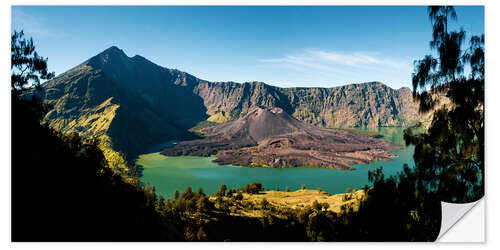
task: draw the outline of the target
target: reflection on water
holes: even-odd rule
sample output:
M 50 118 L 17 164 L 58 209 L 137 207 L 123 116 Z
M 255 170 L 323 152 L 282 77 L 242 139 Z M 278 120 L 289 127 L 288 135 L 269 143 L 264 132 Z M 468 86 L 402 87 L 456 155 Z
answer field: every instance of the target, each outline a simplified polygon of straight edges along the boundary
M 399 127 L 380 127 L 378 128 L 364 128 L 364 130 L 371 130 L 383 135 L 381 139 L 388 140 L 402 147 L 393 153 L 399 156 L 391 161 L 385 162 L 380 161 L 369 164 L 358 164 L 352 166 L 357 170 L 349 171 L 314 168 L 296 168 L 280 169 L 256 167 L 243 167 L 227 165 L 222 166 L 212 162 L 215 157 L 194 157 L 190 156 L 170 157 L 164 156 L 158 153 L 144 154 L 139 157 L 137 164 L 142 165 L 144 169 L 141 181 L 155 186 L 158 193 L 166 197 L 172 198 L 175 190 L 183 191 L 190 185 L 195 191 L 201 186 L 206 194 L 212 194 L 219 189 L 221 184 L 225 184 L 230 188 L 239 188 L 250 182 L 261 182 L 265 189 L 274 189 L 285 190 L 287 185 L 293 190 L 299 189 L 303 183 L 309 189 L 320 189 L 332 193 L 344 193 L 347 187 L 360 189 L 369 184 L 368 179 L 368 171 L 372 171 L 382 165 L 384 174 L 391 175 L 401 171 L 405 163 L 412 167 L 414 166 L 413 157 L 414 148 L 404 146 L 403 129 Z

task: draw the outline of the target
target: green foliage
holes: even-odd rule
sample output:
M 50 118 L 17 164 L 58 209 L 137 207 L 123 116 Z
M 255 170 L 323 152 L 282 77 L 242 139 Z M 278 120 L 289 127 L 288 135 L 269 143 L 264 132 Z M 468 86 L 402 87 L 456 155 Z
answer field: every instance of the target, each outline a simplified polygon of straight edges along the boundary
M 210 208 L 211 204 L 208 199 L 205 195 L 201 195 L 198 199 L 196 205 L 198 211 L 202 213 L 207 211 Z
M 16 95 L 19 94 L 27 88 L 32 83 L 38 88 L 40 84 L 40 79 L 47 80 L 54 77 L 54 72 L 48 72 L 47 65 L 47 58 L 40 57 L 35 50 L 36 49 L 32 38 L 26 39 L 23 31 L 17 32 L 15 30 L 11 37 L 11 89 Z
M 433 241 L 438 235 L 440 229 L 441 213 L 441 206 L 439 198 L 433 194 L 426 188 L 418 185 L 418 177 L 416 173 L 405 164 L 403 172 L 395 176 L 385 177 L 381 168 L 369 174 L 370 181 L 373 182 L 373 188 L 367 189 L 367 198 L 360 205 L 358 212 L 354 213 L 350 213 L 348 220 L 353 224 L 362 223 L 362 227 L 358 229 L 368 233 L 362 235 L 366 240 L 383 241 Z M 380 225 L 385 225 L 383 226 L 385 233 L 380 231 Z
M 260 204 L 263 210 L 264 209 L 270 209 L 271 205 L 267 200 L 268 199 L 263 198 L 265 199 L 262 199 L 261 204 Z
M 352 195 L 348 193 L 347 193 L 343 195 L 342 200 L 345 201 L 343 202 L 348 201 L 352 199 Z
M 263 191 L 262 184 L 259 182 L 255 182 L 250 184 L 245 185 L 242 189 L 243 192 L 251 194 L 257 194 L 261 191 Z
M 221 197 L 225 196 L 227 188 L 228 187 L 224 184 L 222 184 L 220 188 L 215 194 L 215 196 L 219 196 Z
M 178 200 L 180 196 L 179 191 L 176 189 L 174 192 L 174 196 L 175 200 Z
M 197 240 L 201 241 L 205 241 L 208 240 L 207 236 L 208 235 L 204 232 L 203 227 L 200 227 L 196 235 L 197 236 Z
M 148 195 L 138 187 L 125 182 L 107 167 L 107 162 L 96 141 L 82 141 L 77 134 L 63 135 L 39 123 L 39 117 L 36 103 L 20 99 L 15 95 L 12 95 L 12 210 L 12 241 L 105 241 L 162 240 L 178 240 L 182 237 L 169 220 L 161 221 L 159 215 L 154 209 L 163 207 L 160 202 L 155 203 L 156 198 L 152 187 Z M 30 149 L 26 150 L 28 144 Z
M 251 240 L 270 241 L 345 240 L 347 235 L 340 233 L 351 227 L 358 228 L 356 224 L 347 224 L 333 213 L 328 212 L 325 204 L 316 212 L 307 207 L 302 210 L 280 209 L 265 200 L 259 206 L 265 216 L 258 218 L 231 215 L 230 211 L 236 206 L 254 206 L 243 202 L 242 192 L 232 189 L 227 192 L 226 197 L 218 196 L 213 202 L 200 188 L 195 194 L 189 186 L 181 195 L 178 190 L 174 194 L 175 200 L 165 199 L 156 193 L 155 187 L 148 184 L 143 188 L 127 183 L 110 169 L 103 151 L 99 148 L 97 140 L 83 141 L 76 132 L 65 135 L 39 123 L 45 113 L 39 100 L 34 99 L 30 101 L 20 99 L 13 90 L 12 108 L 12 240 L 17 241 L 167 241 L 178 240 Z M 241 190 L 249 193 L 258 193 L 263 190 L 261 183 L 250 183 Z M 222 185 L 221 189 L 222 193 L 228 188 Z M 34 208 L 33 204 L 44 204 Z
M 416 133 L 414 128 L 405 129 L 405 140 L 407 144 L 415 145 L 415 174 L 419 181 L 420 189 L 427 188 L 444 201 L 457 202 L 469 202 L 479 199 L 484 193 L 484 34 L 480 36 L 471 36 L 468 46 L 463 49 L 466 36 L 465 30 L 448 32 L 448 19 L 457 19 L 456 14 L 452 6 L 430 6 L 429 11 L 429 16 L 433 25 L 433 39 L 430 44 L 431 49 L 437 53 L 437 59 L 429 55 L 417 62 L 413 76 L 414 97 L 420 102 L 420 111 L 425 112 L 431 109 L 438 103 L 436 96 L 442 93 L 449 97 L 452 104 L 437 110 L 434 114 L 431 126 L 426 133 Z M 467 65 L 471 69 L 471 73 L 465 76 L 464 69 Z
M 236 200 L 243 200 L 243 194 L 239 191 L 238 191 L 235 197 Z
M 407 144 L 415 145 L 414 159 L 416 166 L 411 170 L 406 164 L 403 171 L 395 176 L 385 177 L 381 169 L 369 173 L 369 179 L 373 184 L 373 188 L 365 188 L 367 195 L 365 200 L 361 202 L 358 212 L 354 212 L 348 207 L 343 207 L 344 213 L 340 218 L 349 224 L 346 232 L 356 236 L 356 240 L 381 241 L 433 241 L 440 231 L 441 212 L 440 201 L 466 202 L 475 200 L 483 195 L 484 165 L 484 54 L 482 46 L 485 37 L 472 36 L 469 47 L 464 51 L 460 51 L 466 34 L 462 31 L 448 33 L 447 28 L 447 19 L 455 16 L 453 8 L 448 6 L 429 7 L 429 12 L 434 31 L 430 49 L 435 49 L 439 57 L 435 58 L 429 55 L 416 63 L 413 78 L 414 96 L 419 102 L 421 112 L 427 112 L 436 107 L 442 93 L 451 99 L 451 105 L 439 109 L 434 113 L 432 122 L 427 132 L 421 133 L 418 126 L 407 129 L 404 138 Z M 463 70 L 464 65 L 468 65 L 473 69 L 471 75 L 464 77 Z M 311 231 L 310 236 L 318 238 L 326 234 L 318 235 Z
M 320 211 L 322 210 L 322 206 L 321 205 L 316 199 L 312 204 L 312 208 L 315 210 Z
M 204 196 L 205 195 L 202 188 L 200 187 L 197 192 L 197 195 L 200 196 Z
M 236 190 L 235 189 L 231 189 L 226 193 L 226 197 L 232 197 L 235 192 L 236 194 Z
M 24 40 L 22 32 L 14 32 L 11 45 L 12 81 L 12 203 L 12 241 L 124 241 L 161 239 L 166 240 L 180 240 L 180 234 L 170 222 L 161 223 L 152 203 L 148 203 L 144 191 L 140 187 L 124 182 L 120 176 L 114 174 L 107 166 L 107 162 L 96 140 L 82 140 L 76 133 L 65 135 L 39 123 L 47 110 L 35 96 L 30 101 L 20 97 L 30 81 L 38 85 L 40 79 L 50 79 L 54 73 L 48 73 L 46 60 L 37 54 L 32 39 Z M 170 234 L 163 234 L 166 230 Z
M 428 56 L 416 63 L 416 71 L 413 77 L 415 99 L 421 99 L 420 110 L 424 111 L 434 107 L 439 93 L 445 93 L 452 100 L 452 106 L 437 111 L 427 134 L 416 133 L 410 128 L 405 135 L 407 143 L 415 145 L 415 170 L 407 166 L 397 176 L 385 177 L 380 168 L 368 176 L 374 187 L 365 189 L 367 196 L 361 203 L 358 211 L 354 212 L 352 206 L 345 205 L 340 213 L 328 212 L 329 204 L 316 201 L 310 206 L 296 209 L 275 207 L 264 198 L 259 205 L 245 202 L 242 192 L 256 195 L 263 190 L 261 182 L 248 184 L 238 191 L 222 185 L 215 197 L 207 197 L 201 188 L 195 194 L 189 186 L 181 195 L 176 189 L 174 201 L 155 194 L 155 188 L 148 185 L 143 188 L 126 183 L 109 169 L 103 153 L 94 141 L 82 141 L 77 134 L 63 135 L 39 123 L 44 114 L 43 106 L 38 100 L 24 101 L 13 95 L 12 153 L 12 234 L 14 240 L 145 240 L 160 241 L 164 240 L 303 241 L 433 241 L 440 230 L 440 200 L 447 197 L 453 201 L 468 201 L 482 196 L 484 184 L 484 36 L 471 38 L 469 49 L 460 51 L 466 35 L 464 31 L 448 33 L 447 19 L 454 16 L 453 8 L 431 7 L 430 15 L 434 30 L 431 48 L 438 52 L 439 58 Z M 256 218 L 233 214 L 238 209 L 259 209 L 263 216 Z M 13 94 L 26 86 L 25 78 L 12 76 Z M 472 69 L 470 76 L 463 76 L 463 68 L 467 63 Z M 34 213 L 32 204 L 45 204 L 37 207 Z M 35 49 L 28 41 L 24 47 Z M 130 122 L 126 119 L 118 122 Z

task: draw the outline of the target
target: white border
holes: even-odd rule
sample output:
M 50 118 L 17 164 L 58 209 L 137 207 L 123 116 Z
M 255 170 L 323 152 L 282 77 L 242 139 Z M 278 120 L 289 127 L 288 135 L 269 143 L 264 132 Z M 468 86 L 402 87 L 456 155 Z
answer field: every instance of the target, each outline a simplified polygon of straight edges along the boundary
M 423 1 L 399 1 L 395 0 L 377 1 L 300 1 L 296 0 L 278 1 L 249 0 L 231 1 L 194 1 L 190 0 L 180 1 L 150 1 L 114 0 L 100 1 L 96 0 L 82 1 L 67 1 L 63 0 L 41 1 L 16 1 L 10 0 L 2 3 L 0 13 L 3 19 L 1 32 L 5 46 L 1 51 L 3 60 L 1 60 L 3 85 L 0 89 L 0 107 L 2 120 L 0 124 L 1 146 L 2 171 L 0 182 L 0 191 L 2 199 L 1 214 L 1 248 L 25 249 L 29 248 L 44 249 L 86 249 L 90 248 L 101 249 L 135 249 L 140 246 L 155 249 L 189 249 L 193 248 L 219 249 L 224 246 L 241 250 L 250 249 L 269 249 L 279 247 L 290 249 L 302 249 L 307 248 L 328 249 L 342 247 L 353 249 L 399 249 L 406 246 L 414 248 L 445 247 L 456 249 L 469 249 L 473 247 L 484 247 L 500 249 L 498 230 L 500 222 L 496 211 L 500 211 L 499 205 L 497 201 L 499 187 L 498 174 L 499 163 L 494 157 L 496 150 L 494 143 L 500 141 L 498 129 L 500 124 L 496 113 L 500 107 L 498 95 L 500 94 L 500 83 L 498 73 L 500 53 L 499 52 L 500 40 L 498 36 L 498 27 L 500 12 L 499 1 L 463 1 L 459 0 Z M 197 243 L 193 244 L 179 243 L 10 243 L 10 103 L 9 99 L 10 65 L 10 43 L 11 16 L 10 9 L 11 5 L 430 5 L 432 4 L 475 5 L 486 5 L 485 12 L 487 81 L 486 82 L 486 131 L 487 135 L 486 146 L 486 188 L 486 194 L 493 190 L 485 202 L 487 217 L 486 244 L 460 244 L 394 243 L 236 243 Z
M 485 241 L 485 210 L 484 199 L 481 199 L 462 217 L 445 233 L 442 236 L 438 238 L 437 242 L 443 242 L 474 243 L 481 243 Z

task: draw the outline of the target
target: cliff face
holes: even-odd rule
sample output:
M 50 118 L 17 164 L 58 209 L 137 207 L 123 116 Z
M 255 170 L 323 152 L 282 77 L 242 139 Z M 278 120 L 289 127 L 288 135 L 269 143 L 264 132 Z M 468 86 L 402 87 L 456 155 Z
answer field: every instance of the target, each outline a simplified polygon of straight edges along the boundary
M 131 160 L 138 154 L 154 145 L 168 140 L 194 138 L 188 129 L 205 120 L 222 123 L 242 118 L 257 107 L 270 108 L 277 107 L 299 120 L 322 127 L 373 126 L 402 126 L 423 120 L 429 120 L 430 115 L 420 116 L 417 111 L 417 105 L 413 103 L 410 90 L 406 88 L 395 90 L 379 82 L 355 84 L 332 88 L 282 88 L 271 86 L 261 82 L 240 83 L 228 82 L 210 82 L 199 79 L 187 73 L 159 66 L 140 56 L 129 57 L 117 47 L 111 47 L 52 80 L 43 84 L 40 92 L 31 91 L 54 108 L 44 117 L 50 126 L 64 133 L 77 132 L 87 138 L 99 138 L 108 160 L 123 167 L 127 155 Z
M 402 126 L 407 125 L 410 117 L 417 115 L 417 108 L 412 101 L 411 91 L 407 88 L 395 90 L 379 82 L 355 84 L 333 88 L 293 89 L 284 89 L 294 109 L 292 114 L 297 118 L 316 125 L 324 127 L 347 127 Z
M 206 83 L 197 84 L 194 90 L 204 101 L 210 121 L 219 122 L 225 122 L 242 117 L 251 110 L 258 107 L 279 107 L 298 119 L 320 127 L 364 127 L 387 126 L 406 126 L 421 120 L 425 120 L 425 117 L 418 114 L 418 107 L 412 100 L 411 90 L 407 88 L 395 90 L 381 83 L 377 82 L 354 84 L 331 88 L 279 88 L 259 82 L 254 82 L 241 84 L 233 83 Z
M 207 114 L 210 115 L 209 120 L 220 123 L 237 119 L 244 116 L 252 110 L 258 107 L 279 107 L 285 110 L 289 113 L 289 99 L 280 90 L 280 88 L 275 87 L 259 82 L 244 83 L 222 82 L 213 83 L 207 82 L 203 82 L 194 87 L 194 92 L 202 98 L 207 109 Z

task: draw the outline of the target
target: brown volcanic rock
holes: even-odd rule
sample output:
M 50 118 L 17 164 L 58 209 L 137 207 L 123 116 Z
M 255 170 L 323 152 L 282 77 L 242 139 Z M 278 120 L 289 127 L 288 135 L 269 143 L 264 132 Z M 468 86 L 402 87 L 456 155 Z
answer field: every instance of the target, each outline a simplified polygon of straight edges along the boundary
M 366 127 L 389 126 L 408 126 L 420 121 L 429 124 L 433 113 L 423 115 L 418 113 L 418 103 L 413 102 L 412 91 L 408 88 L 393 89 L 379 82 L 372 82 L 357 84 L 352 84 L 329 88 L 282 88 L 273 86 L 260 82 L 235 83 L 231 82 L 201 82 L 193 88 L 194 92 L 202 98 L 210 121 L 221 123 L 238 119 L 243 117 L 249 112 L 258 107 L 279 107 L 292 116 L 301 121 L 320 127 Z
M 41 85 L 41 91 L 25 91 L 26 98 L 31 99 L 31 95 L 36 95 L 45 103 L 53 107 L 44 119 L 51 127 L 65 134 L 77 131 L 83 138 L 99 138 L 107 159 L 113 166 L 126 164 L 125 157 L 131 164 L 137 155 L 145 152 L 164 141 L 197 138 L 188 130 L 205 121 L 221 123 L 240 120 L 257 107 L 279 107 L 298 120 L 320 127 L 383 126 L 403 126 L 412 125 L 418 121 L 430 124 L 433 111 L 421 116 L 418 112 L 418 104 L 413 102 L 411 90 L 406 87 L 396 90 L 377 82 L 354 84 L 330 88 L 281 88 L 258 82 L 237 83 L 233 82 L 210 82 L 181 71 L 162 67 L 140 56 L 129 57 L 120 49 L 113 46 L 70 70 Z M 227 134 L 239 139 L 221 141 L 211 140 L 208 145 L 199 144 L 199 148 L 185 147 L 174 153 L 179 154 L 222 154 L 222 150 L 237 149 L 259 145 L 259 133 L 255 132 L 255 137 L 242 137 L 237 134 Z M 281 162 L 291 161 L 286 157 L 275 158 L 274 166 L 295 164 Z M 261 132 L 260 136 L 278 135 L 275 130 Z M 264 163 L 270 160 L 254 158 L 249 160 L 260 160 Z M 259 125 L 247 129 L 258 130 Z
M 323 129 L 302 122 L 292 117 L 279 108 L 256 108 L 243 117 L 235 121 L 222 124 L 210 129 L 206 138 L 197 140 L 186 141 L 179 143 L 173 147 L 163 149 L 162 154 L 169 156 L 187 155 L 200 156 L 216 155 L 216 163 L 247 166 L 252 165 L 267 166 L 279 168 L 302 166 L 313 166 L 326 168 L 351 169 L 348 164 L 369 163 L 376 160 L 390 160 L 394 155 L 387 153 L 395 148 L 390 142 L 379 140 L 366 136 L 339 130 Z

